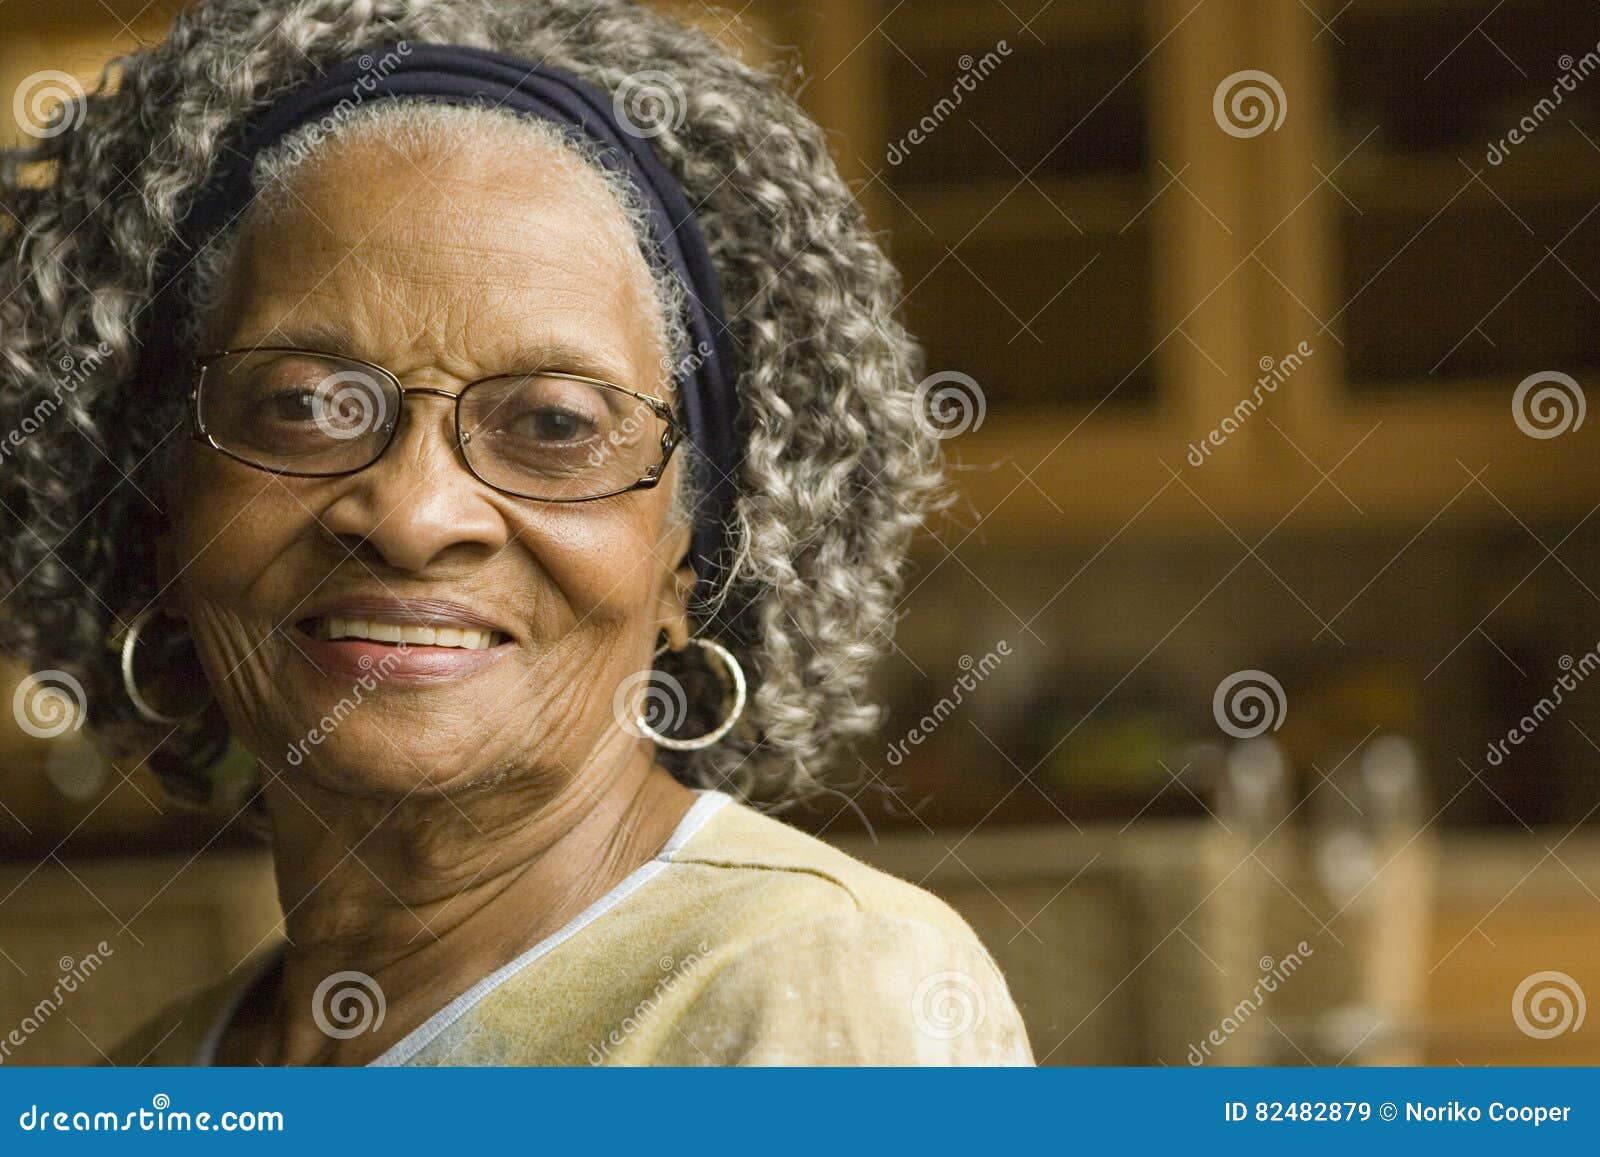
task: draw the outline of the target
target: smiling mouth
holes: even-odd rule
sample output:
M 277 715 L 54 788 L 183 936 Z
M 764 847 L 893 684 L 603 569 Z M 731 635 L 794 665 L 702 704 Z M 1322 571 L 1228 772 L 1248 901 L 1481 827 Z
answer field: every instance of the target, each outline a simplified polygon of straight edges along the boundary
M 370 619 L 338 616 L 323 616 L 300 621 L 297 628 L 313 638 L 328 641 L 357 640 L 382 644 L 447 648 L 484 652 L 510 640 L 504 632 L 470 627 L 436 627 L 393 623 Z

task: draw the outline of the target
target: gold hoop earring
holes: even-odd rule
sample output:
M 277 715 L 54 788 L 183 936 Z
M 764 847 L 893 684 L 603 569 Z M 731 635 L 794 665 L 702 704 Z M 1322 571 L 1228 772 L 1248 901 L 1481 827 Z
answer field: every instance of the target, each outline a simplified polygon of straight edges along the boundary
M 662 734 L 651 726 L 643 707 L 651 701 L 650 693 L 646 692 L 640 708 L 635 712 L 632 722 L 637 734 L 650 739 L 658 745 L 671 750 L 684 751 L 704 749 L 720 741 L 733 727 L 745 710 L 747 699 L 747 684 L 745 674 L 739 661 L 728 649 L 713 641 L 700 639 L 689 639 L 691 643 L 696 644 L 718 659 L 726 672 L 726 681 L 733 700 L 727 715 L 717 727 L 701 736 L 685 739 L 674 738 Z M 682 702 L 684 690 L 672 680 L 675 690 L 674 700 Z M 664 645 L 655 652 L 655 659 L 668 651 L 670 647 Z
M 182 716 L 172 716 L 159 711 L 146 699 L 139 689 L 134 668 L 134 657 L 141 633 L 159 609 L 155 604 L 151 604 L 138 613 L 127 627 L 120 644 L 120 669 L 124 690 L 138 715 L 147 722 L 158 725 L 172 726 L 188 722 L 198 717 L 205 709 L 206 703 L 190 714 Z

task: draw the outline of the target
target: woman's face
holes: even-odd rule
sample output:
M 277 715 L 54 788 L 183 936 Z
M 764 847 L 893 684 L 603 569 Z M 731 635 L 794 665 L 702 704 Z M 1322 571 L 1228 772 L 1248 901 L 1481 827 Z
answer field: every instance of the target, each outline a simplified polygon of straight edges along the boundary
M 322 479 L 273 476 L 192 443 L 169 501 L 170 529 L 161 542 L 161 581 L 188 622 L 210 682 L 234 730 L 269 769 L 310 776 L 331 790 L 365 795 L 453 790 L 509 772 L 563 784 L 590 766 L 611 766 L 638 741 L 617 727 L 611 703 L 619 683 L 646 667 L 663 627 L 682 632 L 688 534 L 671 509 L 677 461 L 661 486 L 588 502 L 558 504 L 508 497 L 473 478 L 454 447 L 453 401 L 407 394 L 393 441 L 381 459 L 357 474 Z M 668 387 L 648 272 L 620 207 L 593 173 L 547 148 L 510 151 L 470 140 L 402 155 L 374 139 L 341 142 L 298 175 L 280 210 L 247 227 L 213 330 L 213 347 L 293 346 L 352 356 L 388 368 L 407 386 L 455 391 L 474 379 L 540 368 L 586 374 L 661 397 Z M 489 649 L 436 645 L 318 639 L 333 616 L 369 636 L 388 624 L 492 629 Z

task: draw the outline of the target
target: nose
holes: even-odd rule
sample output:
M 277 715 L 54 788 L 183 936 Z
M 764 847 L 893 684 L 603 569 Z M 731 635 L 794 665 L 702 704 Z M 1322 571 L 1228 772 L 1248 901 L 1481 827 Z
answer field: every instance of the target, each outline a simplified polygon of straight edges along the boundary
M 324 528 L 358 554 L 367 550 L 393 569 L 414 574 L 450 561 L 482 561 L 505 547 L 511 532 L 489 489 L 468 471 L 455 445 L 454 403 L 447 395 L 410 389 L 403 395 L 398 430 L 380 458 L 362 471 L 339 480 L 343 488 L 319 516 Z

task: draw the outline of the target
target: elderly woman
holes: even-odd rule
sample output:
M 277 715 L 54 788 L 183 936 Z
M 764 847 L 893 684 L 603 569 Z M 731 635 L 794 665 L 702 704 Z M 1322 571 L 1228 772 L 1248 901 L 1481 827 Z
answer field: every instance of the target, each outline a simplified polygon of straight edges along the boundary
M 84 684 L 91 731 L 115 754 L 147 763 L 180 798 L 217 802 L 241 756 L 251 775 L 237 801 L 271 833 L 284 943 L 157 1016 L 115 1059 L 142 1064 L 1027 1064 L 1033 1058 L 1002 976 L 969 927 L 945 904 L 756 810 L 815 790 L 827 757 L 872 725 L 863 679 L 888 637 L 907 540 L 937 492 L 936 453 L 916 409 L 919 350 L 893 318 L 899 283 L 830 162 L 822 134 L 775 85 L 695 32 L 620 0 L 211 0 L 181 14 L 166 42 L 119 61 L 115 78 L 8 163 L 0 194 L 18 221 L 0 229 L 0 422 L 47 414 L 4 463 L 4 570 L 11 638 L 29 660 Z

